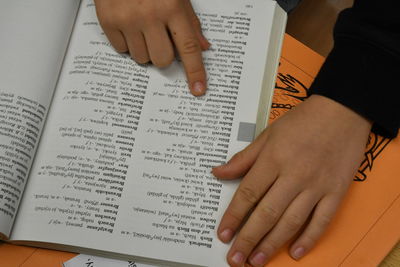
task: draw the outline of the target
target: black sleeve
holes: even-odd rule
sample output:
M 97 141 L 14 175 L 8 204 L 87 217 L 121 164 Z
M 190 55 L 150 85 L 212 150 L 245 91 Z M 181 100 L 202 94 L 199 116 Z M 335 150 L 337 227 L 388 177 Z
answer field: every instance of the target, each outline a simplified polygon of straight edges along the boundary
M 301 0 L 277 0 L 278 3 L 282 8 L 283 9 L 287 12 L 289 12 L 295 8 Z
M 321 69 L 310 89 L 310 94 L 319 94 L 330 98 L 352 109 L 373 122 L 373 131 L 386 137 L 396 137 L 400 123 L 400 5 L 399 0 L 380 1 L 376 0 L 356 0 L 354 6 L 341 12 L 334 30 L 334 47 Z

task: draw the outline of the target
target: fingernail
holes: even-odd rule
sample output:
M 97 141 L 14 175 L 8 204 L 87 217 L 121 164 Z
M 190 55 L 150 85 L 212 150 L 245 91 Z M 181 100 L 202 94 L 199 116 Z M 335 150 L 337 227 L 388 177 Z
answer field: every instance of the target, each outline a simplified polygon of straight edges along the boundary
M 236 252 L 232 257 L 231 259 L 233 263 L 238 264 L 236 265 L 242 264 L 242 263 L 244 260 L 244 254 L 240 252 Z
M 292 254 L 293 257 L 297 260 L 301 258 L 304 254 L 305 253 L 305 249 L 302 247 L 298 247 L 297 250 L 296 248 Z
M 232 239 L 233 235 L 233 231 L 230 229 L 227 229 L 223 230 L 220 234 L 220 238 L 222 242 L 228 242 Z
M 205 88 L 202 82 L 195 82 L 193 85 L 193 92 L 197 95 L 203 94 L 204 90 L 205 90 Z
M 267 259 L 266 255 L 262 252 L 258 252 L 251 260 L 251 264 L 254 265 L 259 266 L 263 266 L 265 263 Z

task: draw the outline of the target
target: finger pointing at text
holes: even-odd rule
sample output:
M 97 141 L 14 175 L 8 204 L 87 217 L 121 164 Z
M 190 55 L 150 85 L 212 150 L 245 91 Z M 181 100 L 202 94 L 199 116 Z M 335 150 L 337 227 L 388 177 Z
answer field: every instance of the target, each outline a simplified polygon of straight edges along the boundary
M 170 65 L 175 57 L 174 50 L 175 46 L 182 60 L 188 81 L 190 90 L 193 95 L 199 96 L 205 93 L 207 84 L 206 73 L 203 63 L 202 56 L 202 51 L 208 49 L 210 45 L 202 33 L 200 23 L 189 0 L 95 0 L 97 14 L 101 25 L 104 31 L 114 48 L 119 52 L 129 52 L 132 58 L 137 62 L 141 64 L 151 62 L 156 66 L 162 68 Z

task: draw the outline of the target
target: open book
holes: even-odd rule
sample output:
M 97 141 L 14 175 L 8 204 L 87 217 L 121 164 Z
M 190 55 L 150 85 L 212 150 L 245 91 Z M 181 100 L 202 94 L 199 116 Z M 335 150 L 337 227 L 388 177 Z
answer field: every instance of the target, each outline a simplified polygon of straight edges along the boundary
M 282 248 L 278 254 L 268 263 L 268 267 L 308 267 L 313 266 L 336 267 L 354 267 L 377 266 L 399 240 L 400 232 L 398 225 L 400 218 L 400 186 L 398 162 L 400 161 L 400 138 L 391 140 L 371 134 L 363 161 L 351 187 L 350 191 L 326 232 L 310 253 L 300 261 L 293 260 L 288 253 L 288 247 Z M 282 52 L 270 114 L 270 122 L 292 108 L 298 103 L 305 99 L 306 93 L 325 59 L 286 34 L 282 48 Z M 65 261 L 65 266 L 98 267 L 104 263 L 106 267 L 129 266 L 146 266 L 136 260 L 120 261 L 85 255 L 81 255 L 71 260 L 76 254 L 72 253 L 3 243 L 0 242 L 0 258 L 3 266 L 55 267 Z M 395 256 L 399 249 L 399 244 L 382 266 L 390 265 L 397 266 L 399 262 Z
M 158 263 L 174 265 L 183 264 L 210 266 L 224 266 L 227 246 L 216 239 L 215 228 L 237 185 L 237 182 L 219 182 L 210 173 L 210 168 L 223 163 L 236 152 L 245 147 L 264 126 L 274 83 L 286 18 L 285 14 L 275 1 L 263 0 L 195 0 L 193 5 L 201 20 L 205 33 L 213 47 L 203 55 L 208 74 L 208 93 L 202 97 L 193 97 L 189 92 L 181 65 L 178 61 L 163 70 L 137 64 L 127 56 L 114 52 L 97 22 L 93 0 L 38 0 L 33 2 L 21 1 L 0 1 L 0 84 L 0 232 L 3 239 L 16 243 L 79 252 L 86 252 L 124 257 L 136 257 Z
M 382 265 L 378 264 L 399 240 L 400 234 L 400 185 L 398 164 L 400 160 L 400 138 L 392 139 L 384 138 L 371 133 L 365 152 L 365 157 L 361 164 L 348 193 L 336 215 L 325 233 L 308 255 L 298 261 L 293 260 L 288 253 L 289 247 L 285 246 L 268 262 L 267 267 L 333 267 L 400 266 L 400 259 L 396 258 L 399 251 L 399 245 Z M 286 34 L 282 47 L 282 51 L 270 113 L 270 123 L 284 114 L 306 99 L 309 88 L 324 61 L 322 57 L 293 38 Z M 59 262 L 65 262 L 63 267 L 83 267 L 89 265 L 93 267 L 149 267 L 149 265 L 131 261 L 123 261 L 81 254 L 75 257 L 71 253 L 6 245 L 0 246 L 0 258 L 4 259 L 9 266 L 16 266 L 21 262 L 30 267 L 52 267 Z

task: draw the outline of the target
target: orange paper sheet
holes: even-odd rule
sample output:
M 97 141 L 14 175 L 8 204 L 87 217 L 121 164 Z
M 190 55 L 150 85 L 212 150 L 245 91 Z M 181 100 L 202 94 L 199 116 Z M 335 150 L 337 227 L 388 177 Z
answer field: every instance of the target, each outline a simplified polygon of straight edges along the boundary
M 266 266 L 277 267 L 333 267 L 340 266 L 357 267 L 376 266 L 386 255 L 399 239 L 400 233 L 400 171 L 398 164 L 400 160 L 400 143 L 399 139 L 390 140 L 371 134 L 364 161 L 341 207 L 325 235 L 308 255 L 298 262 L 294 261 L 288 255 L 286 247 Z M 269 120 L 274 120 L 292 108 L 304 99 L 307 90 L 317 73 L 324 59 L 291 37 L 286 35 L 283 48 L 272 109 Z M 17 266 L 28 267 L 50 267 L 59 266 L 72 257 L 76 254 L 55 251 L 2 244 L 0 244 L 0 266 L 12 267 Z
M 0 267 L 61 267 L 63 263 L 76 256 L 76 254 L 72 253 L 49 250 L 29 247 L 19 246 L 12 245 L 3 243 L 4 244 L 0 244 Z

